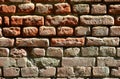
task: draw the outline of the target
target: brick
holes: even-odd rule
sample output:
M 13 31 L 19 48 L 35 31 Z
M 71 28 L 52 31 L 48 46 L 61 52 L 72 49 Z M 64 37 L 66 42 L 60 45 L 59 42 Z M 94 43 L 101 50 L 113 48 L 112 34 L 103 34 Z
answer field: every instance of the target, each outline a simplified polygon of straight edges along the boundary
M 4 47 L 0 48 L 0 57 L 8 57 L 9 55 L 9 49 L 7 48 L 2 48 Z
M 48 67 L 45 69 L 40 69 L 40 76 L 45 77 L 51 77 L 55 76 L 56 72 L 56 68 L 52 67 Z
M 44 38 L 16 38 L 16 45 L 19 47 L 48 47 L 49 45 L 49 40 Z
M 21 75 L 19 75 L 20 69 L 19 68 L 11 67 L 7 68 L 3 68 L 3 74 L 4 72 L 3 76 L 6 77 L 17 77 Z
M 10 56 L 15 58 L 18 57 L 18 58 L 25 57 L 27 56 L 27 52 L 23 49 L 12 48 L 10 52 Z
M 119 10 L 120 5 L 110 5 L 109 8 L 109 14 L 120 14 L 120 8 Z
M 98 50 L 99 52 L 98 47 L 82 47 L 81 51 L 81 55 L 84 56 L 98 56 Z
M 0 15 L 0 26 L 2 23 L 2 17 Z
M 17 67 L 23 68 L 24 67 L 29 67 L 28 64 L 28 59 L 24 57 L 20 58 L 17 58 L 16 61 L 17 65 L 16 63 Z
M 23 30 L 22 35 L 25 37 L 29 36 L 27 37 L 33 36 L 37 36 L 38 32 L 38 28 L 36 27 L 24 27 Z
M 33 12 L 35 7 L 33 3 L 26 3 L 22 4 L 19 4 L 18 7 L 18 13 L 32 13 Z
M 71 12 L 71 9 L 69 4 L 67 3 L 58 3 L 54 5 L 56 15 L 57 14 L 67 14 Z
M 95 58 L 89 57 L 83 58 L 85 57 L 76 57 L 72 58 L 64 57 L 62 59 L 62 66 L 68 66 L 72 67 L 79 66 L 86 66 L 84 67 L 91 66 L 95 66 Z
M 87 40 L 86 45 L 89 46 L 103 46 L 101 45 L 108 46 L 118 46 L 119 44 L 119 38 L 115 37 L 111 38 L 113 37 L 107 37 L 101 38 L 91 37 L 87 37 Z
M 29 26 L 39 26 L 44 25 L 44 17 L 43 16 L 31 15 L 27 15 L 23 17 L 23 24 Z
M 39 28 L 39 35 L 44 36 L 55 36 L 56 35 L 56 31 L 55 27 L 51 27 L 43 26 Z
M 73 4 L 73 9 L 74 13 L 81 14 L 88 14 L 90 11 L 90 6 L 87 4 L 75 4 L 74 6 Z
M 97 5 L 92 5 L 91 9 L 91 13 L 94 14 L 103 14 L 107 13 L 107 9 L 106 5 L 100 4 L 95 4 Z
M 74 47 L 70 48 L 66 48 L 64 51 L 64 56 L 68 57 L 72 57 L 77 56 L 80 54 L 80 48 Z
M 111 71 L 111 75 L 116 77 L 120 77 L 120 67 L 117 68 L 119 69 L 112 69 Z
M 2 76 L 2 69 L 0 69 L 0 76 Z M 0 79 L 2 79 L 1 77 Z
M 5 2 L 5 0 L 0 0 L 0 2 Z
M 93 76 L 98 77 L 104 77 L 109 76 L 109 74 L 110 72 L 108 67 L 93 67 Z
M 0 30 L 0 37 L 4 36 L 3 35 L 1 27 Z
M 2 37 L 1 39 L 0 37 L 0 46 L 9 47 L 15 46 L 14 45 L 14 39 Z
M 20 27 L 8 27 L 10 28 L 6 27 L 4 28 L 3 29 L 3 34 L 6 36 L 19 36 L 21 32 L 20 31 Z
M 51 58 L 47 58 L 43 57 L 41 58 L 34 58 L 34 61 L 36 66 L 41 68 L 42 67 L 50 67 L 48 66 L 54 67 L 59 66 L 60 62 L 60 60 L 59 59 Z
M 53 5 L 49 4 L 45 4 L 37 3 L 36 6 L 35 12 L 39 14 L 49 14 L 53 13 Z
M 108 15 L 100 16 L 95 16 L 87 15 L 83 15 L 81 16 L 80 17 L 80 23 L 83 25 L 114 25 L 114 18 L 113 17 Z
M 10 24 L 10 20 L 8 16 L 4 16 L 4 24 L 7 26 L 11 25 Z
M 8 0 L 9 2 L 16 3 L 20 3 L 27 2 L 31 2 L 31 0 Z
M 106 47 L 102 46 L 101 48 L 100 46 L 100 50 L 99 55 L 102 56 L 116 56 L 116 51 L 115 47 Z
M 117 56 L 120 57 L 120 50 L 119 46 L 116 50 L 117 52 Z
M 118 31 L 120 31 L 120 27 L 118 26 L 114 26 L 110 27 L 110 35 L 113 36 L 120 36 L 120 32 Z
M 51 42 L 51 46 L 84 46 L 85 39 L 83 38 L 52 38 Z
M 60 36 L 72 36 L 73 34 L 73 28 L 69 27 L 64 27 L 66 26 L 62 27 L 58 27 L 57 30 L 57 35 Z
M 74 71 L 72 67 L 59 67 L 61 68 L 57 68 L 57 77 L 69 77 L 74 76 Z
M 24 25 L 23 24 L 23 17 L 19 16 L 11 16 L 11 25 L 16 26 Z
M 36 2 L 47 3 L 45 2 L 50 3 L 56 3 L 61 2 L 65 2 L 65 0 L 33 0 Z
M 24 77 L 37 77 L 38 75 L 38 68 L 36 67 L 28 67 L 24 68 L 21 68 L 21 76 Z
M 0 13 L 12 13 L 12 14 L 16 12 L 16 6 L 14 5 L 7 5 L 3 4 L 1 5 L 0 6 Z
M 108 36 L 109 29 L 106 27 L 96 26 L 98 27 L 93 27 L 92 30 L 92 36 Z
M 104 2 L 119 2 L 120 0 L 104 0 Z
M 50 78 L 17 78 L 20 79 L 52 79 Z
M 74 26 L 78 24 L 78 18 L 75 16 L 70 15 L 62 16 L 58 15 L 56 16 L 52 16 L 48 15 L 46 18 L 45 24 L 48 25 L 60 26 L 58 25 L 65 26 L 63 25 L 68 26 Z
M 45 56 L 45 49 L 41 48 L 33 48 L 30 54 L 32 58 L 33 57 L 40 57 Z
M 72 3 L 76 3 L 85 2 L 101 2 L 101 0 L 68 0 Z
M 75 73 L 76 76 L 79 77 L 87 77 L 91 76 L 91 72 L 92 74 L 91 69 L 92 71 L 91 67 L 78 67 L 80 66 L 77 67 L 74 69 Z

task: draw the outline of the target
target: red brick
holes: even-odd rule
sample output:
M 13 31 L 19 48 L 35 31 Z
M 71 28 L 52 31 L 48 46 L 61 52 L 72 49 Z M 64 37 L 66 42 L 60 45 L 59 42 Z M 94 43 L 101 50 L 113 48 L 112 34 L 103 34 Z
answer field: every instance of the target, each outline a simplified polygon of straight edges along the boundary
M 23 20 L 22 16 L 11 16 L 11 25 L 16 26 L 18 26 L 23 24 Z
M 61 2 L 65 2 L 65 0 L 34 0 L 35 2 L 48 3 L 56 3 Z
M 71 12 L 71 9 L 69 4 L 67 3 L 58 3 L 54 5 L 55 9 L 55 13 L 58 14 L 66 14 Z
M 109 14 L 120 14 L 120 7 L 119 9 L 120 5 L 110 5 L 109 8 Z
M 27 3 L 23 4 L 19 4 L 18 7 L 18 13 L 32 13 L 33 12 L 35 7 L 33 3 Z
M 16 58 L 16 61 L 17 65 L 16 63 L 17 67 L 23 68 L 26 67 L 34 66 L 29 63 L 31 63 L 28 58 L 24 57 L 21 58 Z
M 2 23 L 2 17 L 0 17 L 0 26 Z
M 5 2 L 5 0 L 0 0 L 0 2 Z
M 11 25 L 10 24 L 10 20 L 8 16 L 4 16 L 4 24 L 7 26 Z
M 4 4 L 2 5 L 0 5 L 0 13 L 15 13 L 16 11 L 16 6 L 14 5 L 9 5 L 9 6 Z
M 29 36 L 37 36 L 38 32 L 38 28 L 36 27 L 25 27 L 24 26 L 22 35 L 26 37 Z
M 112 69 L 111 71 L 111 75 L 116 77 L 120 77 L 120 67 L 117 68 L 119 69 Z
M 3 38 L 5 37 L 1 38 L 0 39 L 0 46 L 6 47 L 10 47 L 14 46 L 14 39 L 8 38 Z
M 7 48 L 0 48 L 0 57 L 8 57 L 9 55 L 9 49 Z
M 120 36 L 120 26 L 114 26 L 110 27 L 110 35 L 113 36 Z
M 72 36 L 73 34 L 73 28 L 69 27 L 58 27 L 57 30 L 57 35 L 60 36 Z
M 39 28 L 39 35 L 42 36 L 52 36 L 56 35 L 56 31 L 55 27 L 51 27 L 43 26 Z
M 20 27 L 8 27 L 10 28 L 7 27 L 5 28 L 3 28 L 3 32 L 5 36 L 19 36 L 20 34 Z
M 83 38 L 52 38 L 51 43 L 52 46 L 84 46 L 85 39 Z
M 70 15 L 64 16 L 57 15 L 59 16 L 53 16 L 53 17 L 49 15 L 46 17 L 45 25 L 46 23 L 46 25 L 50 25 L 59 26 L 57 25 L 65 26 L 63 25 L 69 26 L 73 26 L 78 25 L 78 18 L 74 16 Z

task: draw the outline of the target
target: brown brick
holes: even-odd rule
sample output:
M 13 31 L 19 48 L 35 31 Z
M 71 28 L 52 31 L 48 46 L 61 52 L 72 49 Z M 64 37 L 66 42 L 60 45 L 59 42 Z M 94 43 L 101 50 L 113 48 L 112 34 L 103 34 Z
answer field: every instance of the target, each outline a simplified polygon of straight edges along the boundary
M 28 16 L 24 16 L 23 19 L 23 24 L 29 26 L 39 26 L 44 25 L 44 17 L 43 16 L 31 15 L 26 15 Z
M 52 67 L 48 67 L 44 69 L 40 69 L 40 76 L 45 77 L 51 77 L 55 76 L 56 72 L 56 68 Z
M 114 25 L 114 18 L 113 17 L 108 15 L 100 16 L 95 16 L 87 15 L 83 15 L 81 16 L 80 17 L 80 23 L 83 25 Z
M 5 38 L 4 37 L 0 38 L 0 46 L 9 47 L 14 46 L 14 39 L 9 38 Z
M 44 78 L 17 78 L 20 79 L 52 79 L 50 78 L 46 78 L 42 77 Z
M 0 5 L 0 13 L 15 13 L 16 11 L 16 6 L 14 5 L 8 5 L 2 4 L 4 5 Z
M 45 49 L 41 48 L 33 48 L 30 54 L 32 57 L 40 57 L 45 56 Z
M 9 55 L 9 49 L 7 48 L 0 48 L 0 57 L 8 57 Z
M 27 3 L 23 4 L 19 4 L 18 7 L 18 13 L 29 13 L 33 12 L 35 7 L 33 3 Z
M 0 27 L 0 37 L 4 36 L 3 35 L 2 29 Z
M 45 4 L 37 3 L 36 6 L 35 12 L 39 14 L 49 14 L 53 13 L 53 5 L 49 4 Z
M 35 47 L 48 47 L 49 45 L 49 40 L 48 39 L 40 38 L 16 38 L 16 45 L 19 47 L 32 47 L 30 46 Z
M 45 24 L 47 25 L 51 25 L 58 26 L 58 25 L 65 26 L 63 25 L 70 26 L 74 26 L 78 24 L 78 18 L 74 16 L 70 15 L 62 16 L 59 15 L 55 16 L 51 17 L 53 16 L 48 15 L 46 18 Z
M 22 25 L 23 25 L 23 17 L 19 16 L 11 16 L 11 25 L 15 26 Z
M 75 35 L 78 36 L 90 35 L 90 31 L 91 33 L 90 27 L 78 26 L 75 28 Z
M 95 58 L 91 57 L 85 57 L 87 58 L 81 57 L 76 57 L 72 58 L 64 57 L 62 59 L 62 66 L 71 66 L 69 67 L 74 66 L 72 67 L 81 66 L 86 66 L 84 67 L 91 66 L 95 66 Z
M 120 57 L 120 48 L 118 46 L 116 50 L 117 52 L 117 56 Z
M 60 36 L 72 36 L 73 34 L 73 28 L 69 27 L 58 27 L 57 30 L 57 35 Z
M 98 4 L 96 5 L 92 5 L 91 9 L 91 13 L 94 14 L 103 14 L 107 13 L 107 10 L 106 5 Z
M 67 14 L 71 12 L 71 9 L 69 4 L 67 3 L 58 3 L 54 5 L 55 9 L 55 13 L 58 14 Z
M 108 36 L 109 29 L 106 27 L 96 26 L 98 27 L 93 27 L 92 30 L 92 36 Z
M 4 16 L 4 24 L 7 26 L 11 25 L 10 24 L 10 20 L 8 16 Z
M 57 71 L 57 76 L 60 77 L 69 77 L 74 76 L 74 71 L 72 67 L 60 67 L 62 68 L 58 68 Z
M 24 77 L 37 77 L 38 75 L 38 68 L 36 67 L 28 67 L 24 68 L 21 68 L 21 76 Z
M 73 5 L 73 11 L 78 14 L 88 14 L 90 11 L 90 6 L 87 4 L 77 4 Z
M 3 68 L 3 76 L 6 77 L 17 77 L 21 75 L 19 75 L 20 69 L 19 68 L 11 67 L 7 68 Z
M 17 65 L 16 63 L 17 67 L 23 68 L 24 67 L 29 67 L 28 65 L 29 63 L 28 62 L 29 60 L 25 57 L 21 57 L 23 58 L 17 58 L 16 61 Z
M 109 14 L 120 14 L 120 7 L 119 9 L 120 5 L 110 5 L 109 8 Z
M 29 2 L 31 2 L 31 0 L 7 0 L 10 2 L 16 3 L 14 2 L 18 3 L 19 1 L 19 3 L 26 2 L 24 3 Z
M 10 55 L 11 56 L 15 58 L 18 57 L 18 58 L 22 57 L 26 57 L 27 56 L 27 52 L 23 49 L 21 49 L 13 48 L 12 50 L 11 48 Z
M 78 67 L 80 66 L 76 67 L 74 71 L 75 71 L 75 75 L 78 77 L 87 77 L 91 76 L 91 72 L 92 68 L 90 67 Z
M 104 2 L 120 2 L 120 0 L 104 0 Z
M 55 27 L 51 27 L 43 26 L 39 28 L 39 35 L 42 36 L 52 36 L 56 35 L 56 31 Z
M 6 27 L 4 29 L 3 27 L 3 32 L 5 36 L 19 36 L 20 34 L 20 27 L 8 27 L 10 28 Z
M 0 2 L 5 2 L 5 0 L 0 0 Z
M 36 27 L 24 27 L 23 30 L 22 35 L 26 37 L 29 36 L 37 36 L 38 32 L 38 28 Z
M 68 0 L 72 3 L 76 3 L 87 2 L 101 2 L 101 0 Z
M 84 46 L 85 39 L 83 38 L 65 38 L 67 39 L 63 38 L 52 38 L 51 43 L 52 46 Z
M 48 3 L 56 3 L 61 2 L 65 2 L 65 0 L 34 0 L 35 2 Z
M 120 36 L 120 27 L 118 26 L 113 26 L 111 27 L 110 28 L 110 35 L 113 36 Z
M 58 47 L 49 47 L 47 50 L 47 56 L 54 57 L 62 57 L 63 55 L 63 49 Z
M 93 76 L 98 77 L 104 77 L 109 76 L 109 74 L 110 72 L 108 67 L 93 67 Z
M 2 17 L 0 15 L 0 26 L 2 23 Z
M 119 69 L 112 69 L 111 71 L 111 75 L 116 77 L 120 77 L 120 67 L 117 68 Z

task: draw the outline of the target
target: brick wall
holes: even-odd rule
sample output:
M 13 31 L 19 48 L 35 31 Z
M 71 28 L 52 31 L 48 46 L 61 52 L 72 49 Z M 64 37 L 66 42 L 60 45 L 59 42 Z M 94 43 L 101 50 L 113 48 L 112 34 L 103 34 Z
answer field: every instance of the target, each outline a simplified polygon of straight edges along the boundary
M 0 0 L 0 79 L 119 79 L 120 77 L 120 37 L 120 0 Z

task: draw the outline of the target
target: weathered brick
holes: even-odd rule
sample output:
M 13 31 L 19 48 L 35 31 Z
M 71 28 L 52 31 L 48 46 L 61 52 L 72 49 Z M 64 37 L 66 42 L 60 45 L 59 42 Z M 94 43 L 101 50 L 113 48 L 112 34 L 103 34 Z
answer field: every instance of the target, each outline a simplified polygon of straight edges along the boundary
M 57 30 L 57 35 L 60 36 L 72 36 L 73 34 L 73 28 L 69 27 L 64 27 L 66 26 L 62 27 L 58 27 Z
M 18 3 L 19 1 L 19 3 L 26 2 L 31 2 L 31 0 L 8 0 L 9 2 L 16 3 L 14 2 Z
M 49 40 L 44 38 L 16 38 L 16 45 L 19 47 L 32 47 L 30 46 L 35 47 L 48 47 L 49 45 Z
M 23 17 L 19 16 L 11 16 L 11 25 L 16 26 L 17 26 L 20 25 L 18 26 L 23 25 Z
M 119 69 L 112 69 L 111 71 L 111 75 L 116 77 L 120 77 L 120 67 L 117 68 Z
M 36 67 L 28 67 L 24 68 L 21 68 L 21 76 L 24 77 L 37 77 L 38 75 L 38 68 Z
M 98 77 L 104 77 L 109 76 L 110 71 L 108 67 L 93 67 L 93 76 Z
M 54 5 L 55 9 L 55 13 L 58 14 L 67 14 L 71 12 L 71 9 L 69 4 L 67 3 L 58 3 Z
M 4 36 L 3 35 L 1 27 L 0 30 L 0 37 Z
M 47 56 L 54 57 L 62 57 L 63 55 L 63 49 L 58 47 L 48 47 L 47 52 Z
M 3 34 L 6 36 L 19 36 L 20 34 L 20 27 L 6 27 L 4 28 L 3 29 Z
M 101 0 L 68 0 L 72 3 L 76 3 L 85 2 L 101 2 Z
M 18 68 L 12 67 L 8 67 L 10 68 L 3 68 L 3 76 L 6 77 L 16 77 L 20 76 L 19 71 L 20 73 L 20 69 Z
M 0 26 L 2 23 L 2 17 L 0 15 Z
M 109 8 L 109 14 L 120 14 L 120 8 L 119 10 L 120 5 L 110 5 Z
M 50 78 L 17 78 L 20 79 L 52 79 Z
M 58 26 L 58 25 L 65 26 L 63 25 L 70 26 L 74 26 L 78 24 L 78 18 L 75 16 L 70 15 L 62 16 L 58 15 L 56 16 L 52 16 L 48 15 L 46 18 L 45 24 L 47 25 L 51 25 Z
M 83 15 L 81 16 L 80 17 L 80 23 L 83 25 L 114 25 L 114 18 L 113 17 L 108 15 L 100 16 L 95 16 L 87 15 Z
M 72 57 L 77 56 L 80 54 L 80 48 L 74 47 L 72 48 L 68 48 L 64 50 L 64 56 L 68 57 Z
M 17 65 L 16 63 L 17 67 L 21 67 L 21 68 L 25 67 L 29 67 L 28 64 L 28 59 L 25 57 L 21 57 L 23 58 L 17 58 L 16 61 Z
M 0 2 L 5 2 L 5 0 L 0 0 Z
M 41 48 L 33 48 L 30 54 L 32 57 L 40 57 L 45 56 L 45 49 Z
M 12 57 L 16 57 L 14 58 L 18 57 L 18 58 L 27 56 L 27 52 L 23 49 L 21 49 L 13 48 L 12 50 L 11 48 L 10 55 Z
M 52 46 L 84 46 L 85 39 L 83 38 L 52 38 L 51 43 Z
M 10 24 L 10 20 L 8 16 L 4 16 L 4 24 L 7 26 L 11 25 Z
M 19 4 L 18 7 L 18 13 L 29 13 L 33 12 L 35 7 L 33 3 L 26 3 L 22 4 Z
M 75 76 L 73 67 L 59 67 L 61 68 L 57 68 L 57 76 L 60 77 L 68 77 Z
M 7 48 L 0 48 L 0 57 L 8 57 L 9 55 L 9 49 Z
M 82 47 L 81 51 L 81 55 L 84 56 L 98 56 L 98 50 L 99 52 L 98 47 Z
M 36 2 L 47 3 L 45 2 L 50 3 L 56 3 L 61 2 L 65 2 L 65 0 L 33 0 Z
M 0 13 L 10 13 L 8 14 L 12 13 L 15 13 L 16 11 L 16 6 L 14 5 L 7 5 L 3 4 L 1 5 L 0 6 Z
M 49 14 L 53 13 L 53 5 L 49 4 L 45 4 L 37 3 L 36 6 L 35 12 L 39 14 Z
M 56 73 L 56 68 L 52 67 L 48 67 L 44 69 L 40 69 L 40 76 L 45 77 L 54 77 Z
M 120 57 L 120 50 L 119 46 L 116 50 L 117 52 L 117 56 Z
M 74 6 L 73 4 L 73 9 L 74 13 L 81 14 L 88 14 L 90 11 L 90 6 L 87 4 L 75 4 Z
M 99 55 L 102 56 L 116 56 L 116 51 L 115 47 L 106 47 L 102 46 L 101 48 L 100 46 L 100 50 Z
M 118 26 L 114 26 L 110 27 L 110 35 L 113 36 L 120 36 L 120 32 L 118 31 L 120 31 L 120 27 Z
M 96 26 L 98 27 L 93 27 L 92 30 L 92 36 L 108 36 L 109 29 L 106 27 Z
M 55 27 L 51 27 L 43 26 L 39 28 L 39 35 L 44 36 L 52 36 L 56 35 L 56 31 Z
M 89 57 L 83 58 L 85 57 L 76 57 L 72 58 L 64 57 L 62 59 L 62 66 L 74 66 L 72 67 L 77 66 L 86 66 L 84 67 L 89 66 L 95 66 L 95 58 Z
M 9 47 L 14 46 L 14 39 L 2 37 L 1 39 L 0 37 L 0 46 Z
M 106 5 L 96 4 L 97 5 L 92 5 L 91 9 L 91 13 L 94 14 L 103 14 L 107 13 L 107 9 Z
M 104 2 L 119 2 L 120 0 L 104 0 Z
M 22 35 L 26 37 L 29 36 L 37 36 L 38 32 L 38 28 L 36 27 L 24 27 L 23 30 Z

